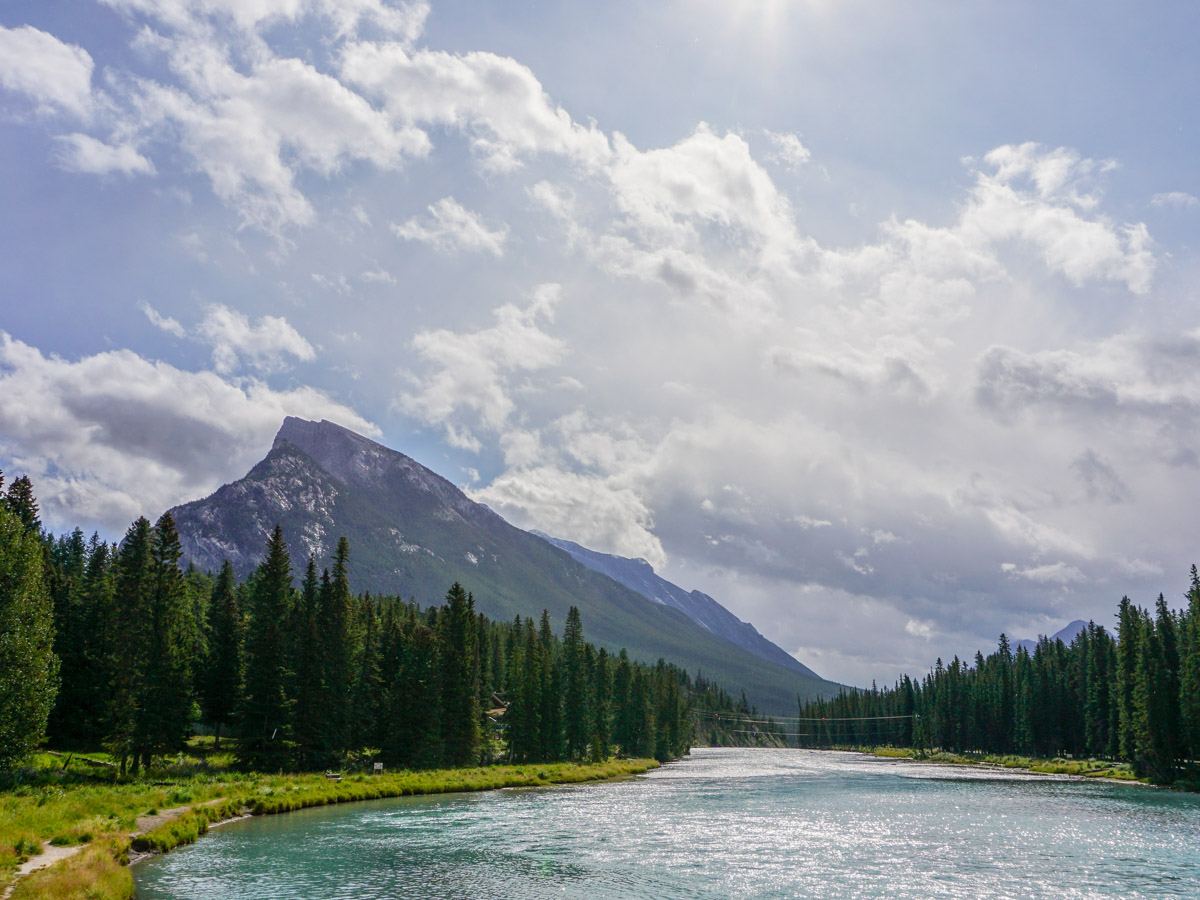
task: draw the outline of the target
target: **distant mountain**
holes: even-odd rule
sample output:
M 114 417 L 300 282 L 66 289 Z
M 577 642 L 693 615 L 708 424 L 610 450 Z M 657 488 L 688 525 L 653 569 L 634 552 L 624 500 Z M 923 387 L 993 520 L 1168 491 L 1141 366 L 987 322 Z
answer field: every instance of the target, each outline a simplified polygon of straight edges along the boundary
M 656 574 L 652 566 L 643 559 L 631 559 L 597 552 L 570 541 L 554 538 L 538 531 L 532 533 L 550 542 L 590 569 L 604 574 L 656 603 L 678 609 L 706 630 L 766 660 L 776 663 L 808 677 L 819 678 L 817 674 L 758 632 L 752 624 L 741 620 L 710 596 L 698 591 L 689 592 Z
M 1060 639 L 1068 646 L 1079 633 L 1086 629 L 1088 623 L 1082 620 L 1075 620 L 1048 638 L 1052 641 Z M 1018 648 L 1023 647 L 1032 654 L 1039 640 L 1022 639 L 1012 642 L 1011 649 L 1015 653 Z
M 453 484 L 406 456 L 333 423 L 286 418 L 268 455 L 240 480 L 220 488 L 209 497 L 173 508 L 186 558 L 202 569 L 215 569 L 228 557 L 240 577 L 249 574 L 260 562 L 270 530 L 280 523 L 298 571 L 311 553 L 323 567 L 341 535 L 351 542 L 351 586 L 357 591 L 399 595 L 425 605 L 441 603 L 450 584 L 457 580 L 475 595 L 477 608 L 495 620 L 537 615 L 547 609 L 556 628 L 561 629 L 571 604 L 580 607 L 587 638 L 615 652 L 624 646 L 632 657 L 652 663 L 662 657 L 721 683 L 731 691 L 743 690 L 760 710 L 777 715 L 794 714 L 797 695 L 806 698 L 835 694 L 839 686 L 810 674 L 762 658 L 700 626 L 677 608 L 653 602 L 602 573 L 593 571 L 543 539 L 512 526 L 485 506 L 471 501 Z

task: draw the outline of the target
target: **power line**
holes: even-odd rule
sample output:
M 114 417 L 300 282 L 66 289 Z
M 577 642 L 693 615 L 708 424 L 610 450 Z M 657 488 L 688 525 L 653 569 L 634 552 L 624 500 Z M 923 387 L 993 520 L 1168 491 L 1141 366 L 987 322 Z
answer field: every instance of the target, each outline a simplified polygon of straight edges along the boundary
M 782 722 L 796 723 L 803 722 L 815 722 L 822 723 L 911 719 L 920 718 L 915 714 L 876 716 L 848 717 L 774 717 L 767 719 L 756 719 L 733 714 L 702 710 L 697 710 L 697 715 L 706 716 L 717 721 L 728 721 L 736 723 L 775 724 Z

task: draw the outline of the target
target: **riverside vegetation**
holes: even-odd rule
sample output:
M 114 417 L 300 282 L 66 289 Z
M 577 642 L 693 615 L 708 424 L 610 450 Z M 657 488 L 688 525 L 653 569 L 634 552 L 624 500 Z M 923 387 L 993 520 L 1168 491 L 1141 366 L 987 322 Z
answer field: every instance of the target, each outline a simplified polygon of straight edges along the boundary
M 986 657 L 977 652 L 972 665 L 955 657 L 948 666 L 940 660 L 921 682 L 904 677 L 891 688 L 847 691 L 834 698 L 801 705 L 799 737 L 804 745 L 874 747 L 889 744 L 913 749 L 918 756 L 941 750 L 971 761 L 984 758 L 1002 765 L 1016 757 L 1025 758 L 1021 765 L 1034 770 L 1135 779 L 1200 791 L 1200 575 L 1193 566 L 1184 610 L 1172 610 L 1160 594 L 1152 613 L 1123 598 L 1118 606 L 1116 636 L 1092 622 L 1068 645 L 1061 640 L 1041 639 L 1031 653 L 1021 646 L 1014 654 L 1004 634 L 995 652 Z
M 83 896 L 121 896 L 129 879 L 120 872 L 134 818 L 148 810 L 221 799 L 226 804 L 199 808 L 138 841 L 158 850 L 200 833 L 212 817 L 225 817 L 239 802 L 260 813 L 373 796 L 590 780 L 634 772 L 686 753 L 692 741 L 694 710 L 747 710 L 720 687 L 663 660 L 649 665 L 586 642 L 579 610 L 571 607 L 559 636 L 547 615 L 496 623 L 475 612 L 472 596 L 455 583 L 440 607 L 423 608 L 394 596 L 352 595 L 349 586 L 350 546 L 340 539 L 331 569 L 318 574 L 311 557 L 296 588 L 290 555 L 277 526 L 267 544 L 263 564 L 240 584 L 228 562 L 216 574 L 180 569 L 180 543 L 171 516 L 134 522 L 119 545 L 75 532 L 57 537 L 42 529 L 31 482 L 22 476 L 0 498 L 0 783 L 4 825 L 0 827 L 0 888 L 11 879 L 19 861 L 38 852 L 43 841 L 89 845 L 69 861 L 20 881 L 13 896 Z M 413 773 L 334 783 L 307 773 L 374 765 Z M 163 772 L 173 758 L 177 770 L 200 723 L 212 738 L 196 771 Z M 65 753 L 63 764 L 28 766 L 33 752 L 43 743 Z M 614 754 L 644 761 L 613 761 Z

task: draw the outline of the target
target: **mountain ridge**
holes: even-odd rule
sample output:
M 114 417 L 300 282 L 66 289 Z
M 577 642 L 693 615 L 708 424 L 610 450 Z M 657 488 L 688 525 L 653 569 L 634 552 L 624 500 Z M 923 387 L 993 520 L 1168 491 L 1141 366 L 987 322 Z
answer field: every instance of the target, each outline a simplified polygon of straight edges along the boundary
M 570 605 L 579 605 L 588 639 L 614 651 L 626 646 L 632 657 L 651 662 L 663 657 L 734 690 L 745 689 L 751 702 L 772 715 L 794 714 L 796 697 L 830 696 L 841 687 L 760 658 L 697 625 L 682 611 L 654 603 L 609 577 L 584 566 L 560 548 L 509 523 L 443 478 L 405 455 L 330 422 L 313 422 L 287 417 L 268 454 L 241 479 L 221 487 L 210 496 L 173 508 L 186 560 L 212 570 L 228 557 L 242 578 L 261 560 L 267 534 L 279 522 L 298 570 L 309 555 L 325 565 L 339 536 L 346 536 L 351 546 L 351 581 L 353 590 L 398 595 L 425 605 L 440 603 L 448 586 L 456 580 L 475 595 L 478 609 L 493 618 L 535 617 L 545 608 L 560 629 Z
M 541 537 L 595 571 L 603 573 L 654 602 L 678 609 L 702 627 L 760 657 L 810 677 L 820 676 L 763 635 L 750 623 L 741 620 L 712 597 L 697 590 L 689 592 L 659 575 L 646 560 L 627 558 L 591 550 L 571 541 L 552 537 L 535 529 L 531 533 Z

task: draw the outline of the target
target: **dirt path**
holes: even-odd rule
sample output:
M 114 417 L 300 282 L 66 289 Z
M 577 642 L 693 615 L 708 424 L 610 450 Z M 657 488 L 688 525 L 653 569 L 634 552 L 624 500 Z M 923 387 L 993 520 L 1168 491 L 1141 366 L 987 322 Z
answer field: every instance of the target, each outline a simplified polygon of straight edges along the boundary
M 42 845 L 42 852 L 23 863 L 15 871 L 13 880 L 0 894 L 0 900 L 8 900 L 19 879 L 34 872 L 48 867 L 73 856 L 85 848 L 87 844 L 71 846 L 57 846 L 47 842 Z M 224 798 L 219 798 L 199 804 L 191 804 L 158 811 L 154 814 L 137 817 L 135 821 L 135 830 L 128 835 L 136 837 L 180 817 L 195 807 L 213 805 L 224 802 Z M 153 855 L 152 853 L 133 853 L 130 857 L 130 865 Z

